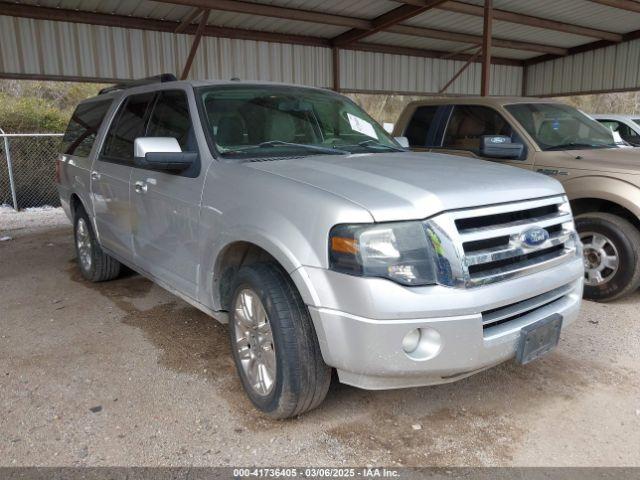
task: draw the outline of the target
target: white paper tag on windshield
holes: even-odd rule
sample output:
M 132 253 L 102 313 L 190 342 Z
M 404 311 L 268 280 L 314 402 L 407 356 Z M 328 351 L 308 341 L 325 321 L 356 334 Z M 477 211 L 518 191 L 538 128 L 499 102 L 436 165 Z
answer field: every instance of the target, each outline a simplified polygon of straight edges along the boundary
M 372 124 L 363 119 L 349 113 L 347 115 L 351 128 L 355 131 L 363 134 L 377 140 L 378 136 Z

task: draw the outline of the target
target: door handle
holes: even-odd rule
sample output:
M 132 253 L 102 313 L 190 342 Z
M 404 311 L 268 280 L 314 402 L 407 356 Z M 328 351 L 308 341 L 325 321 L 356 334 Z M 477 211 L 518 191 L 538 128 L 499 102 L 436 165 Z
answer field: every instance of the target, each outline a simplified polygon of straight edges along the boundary
M 100 174 L 96 171 L 92 171 L 90 175 L 91 180 L 96 180 L 96 181 L 100 179 Z
M 136 181 L 134 185 L 134 189 L 136 193 L 142 194 L 147 192 L 148 187 L 146 183 L 142 181 Z

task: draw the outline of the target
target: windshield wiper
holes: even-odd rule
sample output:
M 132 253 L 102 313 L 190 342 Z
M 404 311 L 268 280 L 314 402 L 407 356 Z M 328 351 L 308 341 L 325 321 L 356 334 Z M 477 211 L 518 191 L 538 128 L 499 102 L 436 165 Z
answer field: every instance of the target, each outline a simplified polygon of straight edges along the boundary
M 565 150 L 587 148 L 612 148 L 617 146 L 614 144 L 593 144 L 583 143 L 572 142 L 564 144 L 558 145 L 546 148 L 545 151 L 558 150 Z
M 309 150 L 330 154 L 339 155 L 349 155 L 350 152 L 340 149 L 307 144 L 302 144 L 275 140 L 263 142 L 259 144 L 227 151 L 222 154 L 230 154 L 242 153 L 253 150 L 273 147 L 282 146 L 302 148 Z
M 353 147 L 358 146 L 363 147 L 380 148 L 380 147 L 399 152 L 406 152 L 407 150 L 403 148 L 393 146 L 384 144 L 378 141 L 373 139 L 369 139 L 353 145 L 339 145 L 343 148 L 348 147 Z

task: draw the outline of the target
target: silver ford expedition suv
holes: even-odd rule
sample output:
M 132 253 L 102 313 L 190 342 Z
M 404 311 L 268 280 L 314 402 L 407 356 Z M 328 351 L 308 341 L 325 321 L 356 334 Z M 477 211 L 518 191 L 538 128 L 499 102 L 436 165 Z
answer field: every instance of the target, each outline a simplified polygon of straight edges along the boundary
M 557 344 L 561 329 L 577 317 L 583 289 L 583 267 L 580 246 L 565 193 L 557 181 L 532 172 L 473 159 L 404 151 L 374 120 L 348 99 L 331 91 L 278 84 L 231 82 L 177 82 L 162 78 L 113 87 L 78 105 L 63 139 L 57 174 L 62 204 L 73 222 L 79 269 L 87 280 L 99 282 L 116 278 L 124 264 L 219 320 L 228 323 L 231 349 L 244 390 L 258 409 L 276 418 L 295 416 L 320 405 L 327 392 L 333 368 L 342 382 L 369 390 L 450 383 L 513 358 L 524 364 L 545 354 Z

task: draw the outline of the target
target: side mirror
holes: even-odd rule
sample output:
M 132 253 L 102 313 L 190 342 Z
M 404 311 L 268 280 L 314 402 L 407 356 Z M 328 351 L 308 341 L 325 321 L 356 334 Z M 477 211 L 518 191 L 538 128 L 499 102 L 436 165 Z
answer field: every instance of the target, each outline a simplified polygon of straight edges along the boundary
M 134 146 L 134 163 L 136 167 L 146 169 L 173 172 L 178 172 L 186 170 L 196 162 L 198 154 L 194 152 L 182 152 L 181 148 L 177 140 L 171 137 L 140 137 L 135 139 Z
M 519 159 L 523 153 L 524 145 L 519 143 L 512 143 L 510 136 L 494 135 L 486 135 L 481 137 L 480 150 L 480 155 L 493 158 L 512 159 Z
M 409 148 L 410 147 L 409 142 L 407 137 L 402 136 L 400 137 L 394 137 L 395 139 L 401 147 L 405 148 Z

